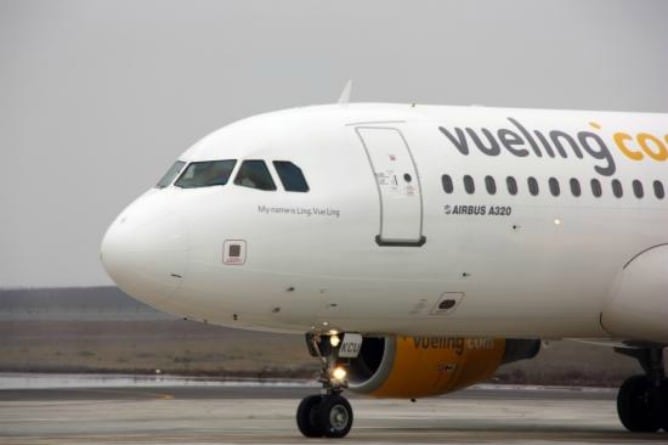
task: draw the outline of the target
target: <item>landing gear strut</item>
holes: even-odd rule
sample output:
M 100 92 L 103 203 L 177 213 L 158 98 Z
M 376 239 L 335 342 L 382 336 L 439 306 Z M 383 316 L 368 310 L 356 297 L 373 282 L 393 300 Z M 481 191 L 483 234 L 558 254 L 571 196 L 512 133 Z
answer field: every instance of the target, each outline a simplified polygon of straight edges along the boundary
M 668 433 L 668 380 L 665 374 L 663 362 L 663 349 L 658 348 L 634 349 L 615 349 L 620 353 L 631 356 L 637 359 L 645 371 L 645 375 L 636 375 L 627 379 L 620 388 L 617 400 L 617 410 L 621 423 L 631 432 L 655 432 L 661 429 Z
M 352 427 L 353 419 L 353 412 L 349 403 L 341 394 L 346 385 L 345 376 L 345 370 L 336 367 L 336 361 L 338 357 L 338 336 L 335 341 L 331 337 L 311 334 L 307 334 L 306 339 L 310 354 L 319 357 L 322 365 L 319 380 L 323 386 L 321 394 L 308 396 L 302 400 L 297 410 L 296 420 L 300 432 L 306 437 L 319 437 L 340 438 L 346 436 Z

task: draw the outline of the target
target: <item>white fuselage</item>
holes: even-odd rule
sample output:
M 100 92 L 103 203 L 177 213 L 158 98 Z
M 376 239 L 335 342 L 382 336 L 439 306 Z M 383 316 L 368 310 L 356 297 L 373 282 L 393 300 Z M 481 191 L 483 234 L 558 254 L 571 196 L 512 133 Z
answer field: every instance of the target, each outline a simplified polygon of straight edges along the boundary
M 668 323 L 660 325 L 668 313 L 666 278 L 659 277 L 631 296 L 616 294 L 627 263 L 647 249 L 659 249 L 658 269 L 668 262 L 662 247 L 668 240 L 668 200 L 659 192 L 668 186 L 668 115 L 370 104 L 352 104 L 303 108 L 257 116 L 228 126 L 202 139 L 178 158 L 185 163 L 214 160 L 237 160 L 227 185 L 192 188 L 168 187 L 148 191 L 121 213 L 106 235 L 102 249 L 103 261 L 114 281 L 129 294 L 167 312 L 220 325 L 297 332 L 334 330 L 386 334 L 528 337 L 611 337 L 668 342 Z M 243 160 L 265 160 L 278 190 L 270 192 L 233 183 Z M 300 167 L 308 183 L 308 192 L 286 192 L 272 161 L 290 161 Z M 632 296 L 647 315 L 635 314 L 650 330 L 615 327 L 637 322 L 624 318 Z M 625 319 L 605 326 L 606 309 Z M 470 193 L 465 190 L 464 176 L 470 176 L 476 190 Z M 624 195 L 614 196 L 612 180 L 619 180 Z M 593 195 L 591 179 L 600 182 L 601 197 Z M 529 188 L 529 178 L 535 178 L 539 191 L 534 197 Z M 508 177 L 515 178 L 517 193 L 509 191 Z M 229 245 L 239 246 L 231 262 Z M 637 185 L 642 184 L 642 197 L 636 197 Z

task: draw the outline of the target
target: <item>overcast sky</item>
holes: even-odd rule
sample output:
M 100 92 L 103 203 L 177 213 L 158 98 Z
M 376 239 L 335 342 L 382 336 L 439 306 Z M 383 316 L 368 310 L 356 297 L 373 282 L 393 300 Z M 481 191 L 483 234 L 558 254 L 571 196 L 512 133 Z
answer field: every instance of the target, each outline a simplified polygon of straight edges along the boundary
M 154 183 L 181 152 L 206 133 L 242 117 L 292 106 L 334 102 L 348 79 L 354 79 L 353 101 L 416 102 L 420 103 L 668 112 L 668 1 L 339 1 L 52 1 L 0 0 L 0 150 L 3 168 L 0 177 L 0 287 L 72 286 L 110 284 L 98 260 L 99 243 L 107 226 L 126 204 Z

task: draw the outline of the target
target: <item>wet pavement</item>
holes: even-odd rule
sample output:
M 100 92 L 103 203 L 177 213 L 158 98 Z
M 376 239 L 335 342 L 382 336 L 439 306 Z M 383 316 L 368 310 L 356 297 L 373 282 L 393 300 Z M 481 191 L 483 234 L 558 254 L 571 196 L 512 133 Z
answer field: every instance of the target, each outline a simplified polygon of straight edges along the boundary
M 0 444 L 96 444 L 119 443 L 155 444 L 266 443 L 301 443 L 308 442 L 298 432 L 294 421 L 295 411 L 301 397 L 318 391 L 315 382 L 292 382 L 222 381 L 164 376 L 111 376 L 69 375 L 65 376 L 12 374 L 0 376 Z M 441 397 L 418 400 L 415 404 L 405 400 L 379 400 L 353 395 L 349 396 L 356 416 L 353 430 L 342 443 L 537 443 L 668 443 L 668 433 L 641 435 L 627 433 L 618 422 L 615 410 L 616 389 L 560 388 L 479 385 L 471 389 Z

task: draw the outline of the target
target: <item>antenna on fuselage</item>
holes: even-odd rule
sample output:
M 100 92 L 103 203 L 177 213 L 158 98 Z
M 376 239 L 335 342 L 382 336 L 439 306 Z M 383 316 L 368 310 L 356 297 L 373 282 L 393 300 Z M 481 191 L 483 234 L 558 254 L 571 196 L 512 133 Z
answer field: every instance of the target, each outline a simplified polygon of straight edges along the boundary
M 338 100 L 339 105 L 340 104 L 348 104 L 350 101 L 352 90 L 352 80 L 348 80 L 343 89 Z

